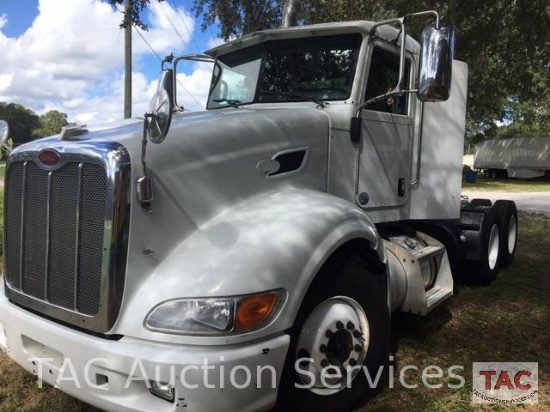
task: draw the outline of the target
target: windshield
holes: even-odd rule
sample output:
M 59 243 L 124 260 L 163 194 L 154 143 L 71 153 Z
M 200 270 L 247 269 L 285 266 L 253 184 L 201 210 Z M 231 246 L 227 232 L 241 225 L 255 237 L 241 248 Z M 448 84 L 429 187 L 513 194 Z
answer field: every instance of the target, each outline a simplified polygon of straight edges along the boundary
M 268 42 L 222 56 L 217 60 L 214 68 L 208 105 L 209 109 L 259 102 L 283 102 L 337 100 L 344 100 L 350 97 L 357 57 L 362 37 L 358 34 L 344 35 Z

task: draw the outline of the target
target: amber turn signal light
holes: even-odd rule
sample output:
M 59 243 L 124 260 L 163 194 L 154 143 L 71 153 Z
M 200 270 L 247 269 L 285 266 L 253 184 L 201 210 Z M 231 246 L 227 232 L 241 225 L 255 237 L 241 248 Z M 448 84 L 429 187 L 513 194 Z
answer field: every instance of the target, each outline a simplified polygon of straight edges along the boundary
M 263 322 L 270 314 L 277 300 L 277 293 L 272 292 L 257 296 L 259 295 L 244 298 L 238 305 L 236 313 L 236 330 L 244 330 L 254 328 Z

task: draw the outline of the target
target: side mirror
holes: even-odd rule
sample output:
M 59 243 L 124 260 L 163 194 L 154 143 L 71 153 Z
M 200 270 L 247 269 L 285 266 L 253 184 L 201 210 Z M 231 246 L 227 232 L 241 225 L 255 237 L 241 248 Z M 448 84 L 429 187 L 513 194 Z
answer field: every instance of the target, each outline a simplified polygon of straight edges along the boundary
M 0 144 L 8 153 L 12 153 L 12 148 L 8 141 L 9 131 L 9 127 L 7 122 L 3 120 L 0 120 Z
M 422 33 L 421 46 L 420 66 L 418 82 L 418 100 L 425 102 L 435 102 L 446 101 L 450 96 L 452 73 L 452 65 L 454 54 L 454 30 L 451 26 L 437 28 L 433 27 L 426 27 Z
M 173 71 L 170 69 L 162 71 L 159 81 L 159 86 L 157 91 L 153 97 L 150 104 L 148 116 L 145 120 L 147 123 L 147 131 L 149 139 L 154 143 L 162 143 L 168 132 L 171 122 L 174 104 L 173 95 Z

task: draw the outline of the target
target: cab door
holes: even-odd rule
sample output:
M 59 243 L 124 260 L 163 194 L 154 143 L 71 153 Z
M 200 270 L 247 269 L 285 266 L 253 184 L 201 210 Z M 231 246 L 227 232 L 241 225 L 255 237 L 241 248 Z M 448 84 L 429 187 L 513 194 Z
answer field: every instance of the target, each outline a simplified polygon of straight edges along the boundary
M 361 115 L 361 140 L 357 150 L 359 155 L 356 186 L 356 198 L 359 205 L 365 209 L 395 209 L 407 204 L 409 197 L 409 187 L 411 176 L 411 156 L 414 132 L 413 121 L 411 110 L 411 100 L 414 96 L 403 94 L 399 96 L 391 96 L 366 106 Z M 399 50 L 381 43 L 372 47 L 365 94 L 365 101 L 392 91 L 398 83 L 399 71 Z M 411 61 L 406 59 L 404 82 L 401 89 L 410 89 L 411 75 Z

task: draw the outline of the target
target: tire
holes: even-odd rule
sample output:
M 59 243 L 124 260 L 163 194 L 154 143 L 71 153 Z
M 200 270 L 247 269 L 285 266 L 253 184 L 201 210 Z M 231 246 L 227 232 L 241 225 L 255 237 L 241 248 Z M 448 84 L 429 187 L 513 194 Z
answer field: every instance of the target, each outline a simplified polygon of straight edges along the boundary
M 507 267 L 513 262 L 517 246 L 518 220 L 518 212 L 514 201 L 497 200 L 493 208 L 499 217 L 501 223 L 500 230 L 500 242 L 499 265 L 501 267 Z
M 467 267 L 469 279 L 476 284 L 488 286 L 495 278 L 498 270 L 498 264 L 500 257 L 500 228 L 501 226 L 499 217 L 494 208 L 485 207 L 484 210 L 485 215 L 480 230 L 480 244 L 481 252 L 479 261 L 469 261 Z
M 477 198 L 470 201 L 470 205 L 471 207 L 476 208 L 480 206 L 485 206 L 483 207 L 490 206 L 488 207 L 492 206 L 492 204 L 491 200 L 487 199 L 479 199 Z
M 508 179 L 508 171 L 505 169 L 497 169 L 496 173 L 496 177 L 500 179 Z
M 291 341 L 279 389 L 276 411 L 306 411 L 327 412 L 350 411 L 365 402 L 372 388 L 368 383 L 365 371 L 359 367 L 364 364 L 372 381 L 376 379 L 379 369 L 387 359 L 390 326 L 385 275 L 372 275 L 365 262 L 356 255 L 348 258 L 344 255 L 331 260 L 322 269 L 306 295 L 290 334 Z M 323 368 L 326 372 L 339 369 L 341 377 L 324 379 L 332 388 L 323 387 L 320 372 Z M 311 387 L 312 383 L 316 383 L 320 386 Z M 352 385 L 347 385 L 348 378 Z

